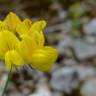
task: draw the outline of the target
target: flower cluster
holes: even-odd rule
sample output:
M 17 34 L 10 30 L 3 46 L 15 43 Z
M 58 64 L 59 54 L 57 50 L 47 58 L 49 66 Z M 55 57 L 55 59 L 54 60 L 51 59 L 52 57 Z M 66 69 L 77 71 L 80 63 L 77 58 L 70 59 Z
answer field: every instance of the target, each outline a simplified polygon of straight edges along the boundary
M 0 60 L 4 61 L 6 66 L 6 70 L 8 71 L 10 70 L 12 65 L 16 67 L 16 68 L 21 67 L 27 64 L 32 64 L 33 68 L 35 68 L 42 71 L 48 71 L 51 67 L 55 61 L 58 55 L 56 49 L 53 48 L 49 46 L 44 46 L 44 44 L 45 40 L 44 35 L 42 31 L 46 25 L 46 22 L 44 21 L 38 21 L 34 23 L 27 19 L 21 21 L 20 19 L 15 13 L 11 12 L 10 12 L 3 21 L 0 21 Z

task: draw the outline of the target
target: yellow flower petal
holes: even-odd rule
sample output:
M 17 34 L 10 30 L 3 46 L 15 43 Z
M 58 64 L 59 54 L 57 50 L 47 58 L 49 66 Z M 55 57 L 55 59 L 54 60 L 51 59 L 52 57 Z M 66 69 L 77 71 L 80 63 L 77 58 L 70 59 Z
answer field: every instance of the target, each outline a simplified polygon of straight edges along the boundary
M 33 29 L 29 29 L 32 31 L 36 31 L 34 30 L 41 31 L 46 25 L 46 21 L 42 20 L 43 21 L 38 21 L 34 23 L 33 24 L 31 27 Z
M 4 22 L 2 21 L 0 21 L 0 31 L 7 30 L 8 29 Z
M 2 25 L 2 21 L 0 19 L 0 27 Z
M 23 58 L 22 58 L 18 52 L 14 50 L 10 50 L 12 51 L 8 51 L 5 55 L 5 63 L 7 71 L 10 71 L 11 67 L 12 66 L 19 67 L 23 66 L 24 62 Z
M 29 31 L 29 35 L 30 33 L 31 35 L 37 43 L 39 47 L 40 46 L 43 46 L 45 42 L 44 35 L 42 31 L 45 26 L 46 26 L 46 22 L 44 21 L 40 21 L 33 23 L 33 24 L 30 29 Z
M 11 32 L 6 30 L 1 32 L 0 33 L 0 59 L 4 59 L 4 57 L 5 53 L 9 50 L 17 49 L 18 47 L 19 42 L 18 38 Z
M 22 38 L 21 43 L 20 41 L 19 52 L 21 53 L 25 60 L 27 60 L 27 62 L 30 62 L 31 55 L 34 50 L 38 48 L 37 47 L 36 43 L 33 38 L 27 35 L 23 35 Z
M 7 26 L 9 31 L 16 32 L 16 28 L 21 22 L 21 21 L 17 15 L 15 13 L 11 12 L 7 15 L 7 16 L 4 21 L 5 25 Z
M 29 19 L 25 19 L 22 23 L 17 26 L 16 30 L 17 32 L 20 36 L 24 34 L 28 34 L 28 32 L 30 28 L 32 23 Z
M 50 69 L 55 61 L 56 61 L 58 54 L 57 56 L 57 52 L 56 49 L 55 49 L 51 47 L 43 47 L 45 48 L 35 50 L 31 57 L 31 62 L 33 67 L 37 69 L 42 71 L 46 71 L 50 70 Z

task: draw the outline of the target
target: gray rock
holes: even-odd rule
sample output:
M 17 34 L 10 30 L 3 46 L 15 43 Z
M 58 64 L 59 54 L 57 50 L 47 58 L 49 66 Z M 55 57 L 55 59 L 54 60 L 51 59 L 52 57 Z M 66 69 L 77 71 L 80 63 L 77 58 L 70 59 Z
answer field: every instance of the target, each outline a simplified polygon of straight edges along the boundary
M 62 32 L 65 33 L 69 33 L 70 32 L 72 27 L 71 22 L 72 21 L 68 21 L 58 24 L 52 25 L 45 28 L 46 35 L 47 33 L 50 34 L 48 33 L 53 33 L 57 31 L 58 30 L 64 31 Z M 56 17 L 56 19 L 57 19 L 57 18 Z M 60 33 L 60 32 L 59 31 L 59 33 Z
M 60 19 L 66 19 L 67 15 L 68 17 L 68 12 L 61 9 L 58 13 Z
M 61 68 L 57 70 L 54 72 L 53 72 L 51 81 L 50 82 L 51 87 L 55 90 L 56 90 L 68 93 L 70 94 L 71 93 L 73 89 L 77 88 L 79 83 L 78 78 L 76 72 L 77 71 L 73 68 L 69 67 L 63 67 L 65 68 Z
M 73 58 L 67 58 L 69 59 L 65 59 L 62 61 L 62 65 L 63 64 L 67 66 L 73 66 L 78 65 L 78 61 L 77 63 Z
M 94 70 L 96 69 L 90 66 L 85 66 L 81 65 L 83 66 L 75 66 L 74 69 L 75 67 L 77 71 L 76 72 L 78 73 L 78 77 L 80 81 L 87 80 L 85 79 L 90 78 L 95 77 L 96 71 Z
M 84 60 L 89 58 L 94 57 L 96 56 L 96 45 L 90 44 L 82 40 L 75 40 L 73 44 L 73 48 L 78 59 L 80 60 Z
M 94 19 L 89 22 L 90 23 L 85 24 L 83 28 L 85 33 L 85 34 L 92 35 L 96 35 L 96 18 L 94 18 Z
M 35 93 L 28 95 L 31 96 L 52 96 L 51 92 L 48 87 L 48 85 L 44 84 L 40 84 L 38 87 L 37 85 L 36 92 L 33 92 Z
M 23 96 L 25 95 L 21 95 L 23 94 L 19 92 L 13 92 L 8 95 L 6 96 Z
M 65 96 L 62 92 L 56 91 L 54 92 L 52 92 L 52 96 Z
M 64 38 L 60 40 L 58 45 L 60 48 L 63 47 L 68 47 L 72 45 L 72 39 L 67 35 L 63 37 Z
M 92 78 L 86 81 L 85 82 L 81 89 L 81 92 L 82 96 L 96 96 L 96 78 Z
M 73 91 L 72 90 L 76 89 L 76 87 L 77 89 L 80 83 L 80 81 L 84 81 L 89 78 L 95 77 L 96 73 L 95 69 L 93 67 L 89 66 L 73 65 L 75 66 L 66 66 L 62 68 L 60 68 L 56 70 L 52 73 L 52 77 L 50 81 L 50 84 L 53 89 L 58 91 L 65 92 L 69 94 Z
M 91 44 L 96 44 L 96 36 L 94 36 L 86 35 L 85 37 L 85 41 Z
M 24 95 L 22 95 L 22 93 L 17 91 L 16 92 L 11 92 L 9 95 L 6 96 L 24 96 Z M 26 95 L 25 95 L 26 96 Z
M 65 35 L 63 38 L 65 39 L 61 39 L 59 43 L 58 44 L 57 48 L 60 54 L 65 55 L 71 56 L 72 54 L 70 50 L 70 48 L 72 45 L 72 41 L 73 41 L 69 36 Z

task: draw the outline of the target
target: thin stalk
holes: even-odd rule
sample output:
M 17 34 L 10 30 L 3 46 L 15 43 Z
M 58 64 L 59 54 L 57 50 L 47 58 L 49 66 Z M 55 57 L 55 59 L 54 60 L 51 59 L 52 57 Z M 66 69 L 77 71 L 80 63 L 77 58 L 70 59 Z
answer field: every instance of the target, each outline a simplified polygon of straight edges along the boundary
M 12 67 L 11 65 L 11 69 L 8 73 L 8 75 L 7 80 L 5 85 L 1 96 L 4 96 L 5 93 L 9 82 L 10 80 L 12 68 Z

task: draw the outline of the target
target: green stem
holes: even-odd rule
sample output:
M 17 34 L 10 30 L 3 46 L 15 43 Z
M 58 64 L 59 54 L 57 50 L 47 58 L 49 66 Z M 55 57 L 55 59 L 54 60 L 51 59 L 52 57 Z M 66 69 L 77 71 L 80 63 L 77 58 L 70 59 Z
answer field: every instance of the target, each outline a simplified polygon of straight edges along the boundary
M 12 67 L 11 65 L 11 69 L 8 73 L 8 75 L 7 80 L 5 85 L 1 96 L 4 96 L 5 93 L 9 82 L 11 75 Z

